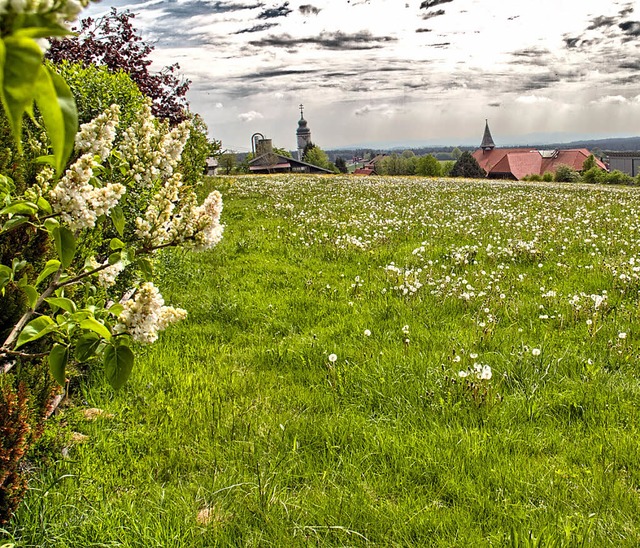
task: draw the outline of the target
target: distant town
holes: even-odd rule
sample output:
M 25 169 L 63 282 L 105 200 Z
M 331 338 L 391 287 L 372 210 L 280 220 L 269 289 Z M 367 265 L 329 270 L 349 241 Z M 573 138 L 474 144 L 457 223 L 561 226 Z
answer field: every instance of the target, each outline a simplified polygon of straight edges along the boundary
M 631 183 L 640 177 L 640 137 L 600 139 L 559 143 L 540 143 L 519 146 L 497 145 L 490 130 L 489 121 L 485 120 L 484 133 L 479 132 L 478 146 L 432 146 L 384 149 L 366 148 L 344 148 L 324 150 L 312 140 L 311 128 L 304 114 L 304 106 L 300 105 L 300 116 L 295 134 L 297 150 L 281 149 L 262 133 L 256 132 L 250 137 L 251 153 L 224 152 L 208 162 L 208 174 L 299 172 L 298 173 L 350 173 L 356 175 L 468 176 L 518 180 L 577 180 L 584 177 L 585 182 L 614 182 Z

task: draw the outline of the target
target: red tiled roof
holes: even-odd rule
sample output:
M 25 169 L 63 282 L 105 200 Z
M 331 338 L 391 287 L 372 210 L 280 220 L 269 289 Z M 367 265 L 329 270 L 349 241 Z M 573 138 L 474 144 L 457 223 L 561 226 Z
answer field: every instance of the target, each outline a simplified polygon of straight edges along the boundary
M 362 167 L 364 168 L 359 168 L 354 171 L 353 173 L 357 175 L 370 175 L 375 174 L 375 173 L 374 169 L 370 168 Z
M 523 148 L 496 148 L 489 150 L 477 149 L 472 155 L 488 175 L 511 176 L 517 179 L 521 179 L 527 175 L 536 174 L 542 175 L 546 172 L 555 172 L 560 164 L 566 164 L 578 171 L 582 170 L 583 163 L 589 157 L 590 153 L 587 149 L 577 149 L 557 150 L 554 155 L 548 158 L 542 156 L 538 150 Z M 596 159 L 596 165 L 602 169 L 607 168 L 600 160 Z

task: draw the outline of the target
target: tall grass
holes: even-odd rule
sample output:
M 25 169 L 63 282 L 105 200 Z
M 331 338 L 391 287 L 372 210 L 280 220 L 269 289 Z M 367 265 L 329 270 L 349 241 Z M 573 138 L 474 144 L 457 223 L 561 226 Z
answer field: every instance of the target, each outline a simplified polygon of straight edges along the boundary
M 640 481 L 638 364 L 640 261 L 638 190 L 633 189 L 447 180 L 277 176 L 211 180 L 224 189 L 226 234 L 223 243 L 209 254 L 164 254 L 160 266 L 164 299 L 191 312 L 188 320 L 164 333 L 157 344 L 142 350 L 129 385 L 115 393 L 96 377 L 83 384 L 82 405 L 65 410 L 62 420 L 89 440 L 69 446 L 67 457 L 35 470 L 27 499 L 4 536 L 18 546 L 635 546 L 639 545 Z M 83 407 L 97 407 L 110 414 L 93 421 L 84 420 Z M 483 366 L 491 368 L 491 379 L 477 377 Z

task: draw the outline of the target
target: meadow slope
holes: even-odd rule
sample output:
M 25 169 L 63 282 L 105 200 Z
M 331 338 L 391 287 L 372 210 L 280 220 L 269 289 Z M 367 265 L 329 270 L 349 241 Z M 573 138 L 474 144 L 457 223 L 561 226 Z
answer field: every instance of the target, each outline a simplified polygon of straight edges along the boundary
M 210 179 L 206 185 L 223 191 L 225 236 L 218 248 L 203 254 L 165 253 L 158 264 L 166 302 L 188 309 L 189 319 L 165 331 L 157 344 L 143 350 L 127 387 L 115 393 L 96 374 L 82 385 L 81 405 L 67 409 L 57 420 L 89 438 L 69 446 L 66 456 L 35 471 L 28 498 L 4 536 L 18 546 L 587 546 L 639 546 L 640 487 L 638 345 L 640 338 L 640 191 L 634 188 L 410 178 L 311 177 L 285 175 Z M 109 414 L 88 422 L 82 411 L 96 406 Z

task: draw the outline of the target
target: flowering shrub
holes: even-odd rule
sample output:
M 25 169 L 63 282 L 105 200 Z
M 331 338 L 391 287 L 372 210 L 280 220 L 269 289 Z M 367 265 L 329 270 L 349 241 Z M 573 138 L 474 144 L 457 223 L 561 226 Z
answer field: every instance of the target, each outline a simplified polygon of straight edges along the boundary
M 184 123 L 170 130 L 151 115 L 149 102 L 145 104 L 136 120 L 117 138 L 119 108 L 113 105 L 94 120 L 82 126 L 75 139 L 76 159 L 57 182 L 53 169 L 44 166 L 36 183 L 22 196 L 13 196 L 11 182 L 7 177 L 1 198 L 7 205 L 0 212 L 6 219 L 0 236 L 18 229 L 46 234 L 54 243 L 58 258 L 49 260 L 35 278 L 20 276 L 21 262 L 0 266 L 0 289 L 16 281 L 28 298 L 28 307 L 0 348 L 0 356 L 5 373 L 12 367 L 12 358 L 30 356 L 21 348 L 46 336 L 51 343 L 48 359 L 52 375 L 62 385 L 65 380 L 65 368 L 70 359 L 82 362 L 97 356 L 102 358 L 108 380 L 116 389 L 125 382 L 133 366 L 132 342 L 151 343 L 166 326 L 185 317 L 186 311 L 166 306 L 158 290 L 149 279 L 152 273 L 150 258 L 157 249 L 179 245 L 204 250 L 215 246 L 223 236 L 220 218 L 222 204 L 220 192 L 214 191 L 198 206 L 194 187 L 184 187 L 176 168 L 189 133 L 188 125 Z M 85 234 L 99 229 L 104 233 L 115 232 L 107 244 L 98 247 L 96 256 L 82 257 L 76 248 Z M 147 280 L 139 287 L 128 288 L 129 299 L 107 293 L 125 267 Z M 110 302 L 96 300 L 94 286 L 102 288 Z

